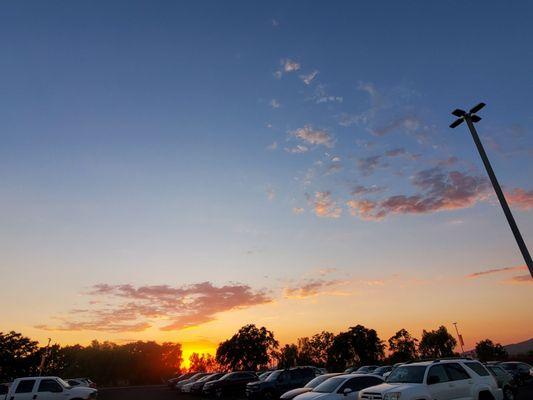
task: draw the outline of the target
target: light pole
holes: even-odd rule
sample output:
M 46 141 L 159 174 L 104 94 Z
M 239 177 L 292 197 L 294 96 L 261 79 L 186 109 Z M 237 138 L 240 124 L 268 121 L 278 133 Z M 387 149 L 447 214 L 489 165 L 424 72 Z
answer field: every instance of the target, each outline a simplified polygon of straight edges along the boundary
M 464 358 L 464 342 L 462 337 L 459 333 L 457 325 L 457 322 L 455 322 L 452 324 L 456 327 L 455 328 L 457 335 L 461 348 L 461 353 Z
M 473 124 L 480 121 L 482 118 L 475 114 L 485 106 L 485 103 L 480 103 L 467 112 L 460 109 L 456 109 L 451 113 L 459 118 L 450 125 L 450 128 L 455 128 L 465 121 L 470 131 L 479 153 L 481 157 L 489 177 L 514 236 L 531 275 L 533 278 L 533 265 L 531 257 L 517 225 L 506 200 L 503 192 L 495 175 L 486 153 L 480 140 L 476 130 Z

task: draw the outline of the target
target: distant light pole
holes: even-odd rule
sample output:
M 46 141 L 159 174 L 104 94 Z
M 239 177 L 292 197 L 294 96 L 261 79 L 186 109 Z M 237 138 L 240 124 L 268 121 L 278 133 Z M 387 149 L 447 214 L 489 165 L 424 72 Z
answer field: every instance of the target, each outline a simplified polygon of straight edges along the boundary
M 533 278 L 533 264 L 530 254 L 517 225 L 506 200 L 503 192 L 495 175 L 486 153 L 480 140 L 476 130 L 473 124 L 480 121 L 482 118 L 475 114 L 485 106 L 485 103 L 480 103 L 467 112 L 460 109 L 456 109 L 451 113 L 459 118 L 450 125 L 450 128 L 455 128 L 465 121 L 470 131 L 479 153 L 481 157 L 489 177 L 514 236 L 531 275 Z
M 464 355 L 464 343 L 463 338 L 459 333 L 457 325 L 457 322 L 455 322 L 452 324 L 456 327 L 455 328 L 457 335 L 461 348 L 461 353 L 463 357 Z

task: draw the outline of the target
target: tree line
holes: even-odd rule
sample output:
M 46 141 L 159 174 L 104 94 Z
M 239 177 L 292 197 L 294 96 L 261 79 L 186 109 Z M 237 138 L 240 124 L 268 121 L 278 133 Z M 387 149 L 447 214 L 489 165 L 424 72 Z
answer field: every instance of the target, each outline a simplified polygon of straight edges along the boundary
M 280 345 L 273 332 L 265 328 L 250 324 L 242 327 L 230 338 L 219 344 L 215 355 L 193 353 L 189 359 L 189 370 L 200 372 L 242 370 L 258 370 L 289 367 L 297 365 L 312 365 L 325 368 L 329 371 L 342 371 L 348 367 L 367 364 L 384 363 L 391 364 L 417 359 L 446 357 L 459 355 L 454 352 L 457 342 L 444 326 L 429 331 L 423 330 L 420 340 L 414 337 L 405 329 L 401 329 L 386 341 L 380 339 L 376 331 L 361 325 L 355 325 L 337 334 L 325 331 L 306 337 L 299 338 L 296 343 Z M 139 341 L 123 344 L 94 341 L 86 346 L 79 345 L 63 346 L 56 344 L 44 347 L 17 332 L 0 333 L 0 383 L 17 377 L 42 374 L 66 377 L 89 377 L 101 385 L 130 385 L 158 383 L 163 379 L 184 370 L 181 344 L 169 342 Z M 495 360 L 505 360 L 508 356 L 503 346 L 486 338 L 476 344 L 475 352 L 480 361 Z M 521 358 L 533 358 L 533 353 Z

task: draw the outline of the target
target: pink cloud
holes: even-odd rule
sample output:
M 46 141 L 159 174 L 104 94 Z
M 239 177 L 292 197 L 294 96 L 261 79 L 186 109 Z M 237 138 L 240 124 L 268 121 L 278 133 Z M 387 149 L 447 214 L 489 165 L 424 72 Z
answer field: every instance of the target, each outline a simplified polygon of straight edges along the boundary
M 336 201 L 333 200 L 329 191 L 325 191 L 323 192 L 316 192 L 314 197 L 308 196 L 308 202 L 312 205 L 316 215 L 320 217 L 337 218 L 341 216 L 342 210 L 338 205 Z
M 488 193 L 488 181 L 483 177 L 470 175 L 457 171 L 447 172 L 438 167 L 418 172 L 413 178 L 413 185 L 421 191 L 412 195 L 395 195 L 378 201 L 370 200 L 351 200 L 347 202 L 351 214 L 369 220 L 379 220 L 390 214 L 422 214 L 439 211 L 466 208 L 487 197 Z
M 506 198 L 509 203 L 513 206 L 521 210 L 528 210 L 533 208 L 533 190 L 526 191 L 520 188 L 517 188 L 505 194 Z
M 328 290 L 334 287 L 342 285 L 347 282 L 340 280 L 312 279 L 304 280 L 304 281 L 294 285 L 285 288 L 284 293 L 285 297 L 290 298 L 305 298 L 312 297 L 316 296 L 320 294 L 334 294 L 328 291 Z
M 197 284 L 181 286 L 157 285 L 150 285 L 137 287 L 128 284 L 120 285 L 99 284 L 92 287 L 87 294 L 94 297 L 106 298 L 107 304 L 93 308 L 83 313 L 71 310 L 67 317 L 59 317 L 61 324 L 55 328 L 44 325 L 38 325 L 40 329 L 75 331 L 76 330 L 91 330 L 115 332 L 140 331 L 147 329 L 151 326 L 150 320 L 161 319 L 167 322 L 160 330 L 178 330 L 206 323 L 215 319 L 217 314 L 223 312 L 271 302 L 270 297 L 263 291 L 254 291 L 248 285 L 232 284 L 218 287 L 209 282 L 202 282 Z
M 527 268 L 524 264 L 520 266 L 508 267 L 498 268 L 481 271 L 475 272 L 468 275 L 467 274 L 467 278 L 479 278 L 477 277 L 483 276 L 501 273 L 501 272 L 516 271 L 527 270 Z

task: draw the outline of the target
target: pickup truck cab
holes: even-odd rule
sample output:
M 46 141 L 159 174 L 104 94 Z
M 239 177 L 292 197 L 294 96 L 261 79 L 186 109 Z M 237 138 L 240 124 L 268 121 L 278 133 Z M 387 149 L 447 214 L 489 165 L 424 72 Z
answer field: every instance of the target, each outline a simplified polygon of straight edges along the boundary
M 479 361 L 468 359 L 443 359 L 439 360 L 409 363 L 403 364 L 392 371 L 385 383 L 363 390 L 360 394 L 359 400 L 498 400 L 502 400 L 503 396 L 502 390 L 498 388 L 496 380 Z
M 87 387 L 73 387 L 60 378 L 52 376 L 46 376 L 44 377 L 27 377 L 15 379 L 9 388 L 7 393 L 3 399 L 8 400 L 81 400 L 96 399 L 98 391 L 95 389 Z

